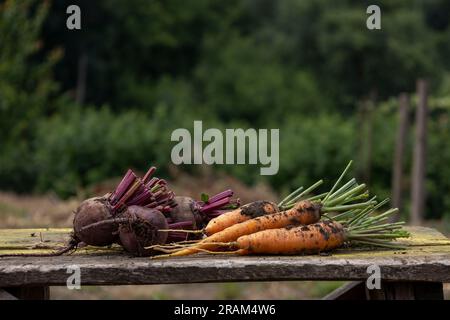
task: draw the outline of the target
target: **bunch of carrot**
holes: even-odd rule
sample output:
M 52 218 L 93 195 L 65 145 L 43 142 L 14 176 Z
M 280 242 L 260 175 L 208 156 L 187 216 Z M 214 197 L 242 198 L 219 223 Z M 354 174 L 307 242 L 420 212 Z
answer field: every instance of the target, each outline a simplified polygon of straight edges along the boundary
M 322 184 L 322 180 L 305 190 L 299 188 L 274 207 L 268 202 L 261 201 L 250 204 L 212 219 L 202 231 L 207 236 L 201 240 L 189 243 L 152 246 L 152 249 L 166 253 L 157 257 L 183 256 L 199 252 L 220 253 L 255 254 L 284 254 L 317 253 L 334 249 L 347 244 L 360 244 L 385 247 L 399 247 L 391 240 L 402 237 L 407 237 L 408 233 L 401 229 L 404 222 L 392 223 L 385 223 L 390 215 L 395 213 L 398 209 L 391 209 L 381 214 L 376 213 L 388 200 L 378 202 L 375 197 L 368 199 L 369 195 L 364 184 L 358 184 L 354 178 L 340 186 L 342 180 L 351 166 L 351 161 L 331 189 L 326 193 L 308 197 L 310 192 Z

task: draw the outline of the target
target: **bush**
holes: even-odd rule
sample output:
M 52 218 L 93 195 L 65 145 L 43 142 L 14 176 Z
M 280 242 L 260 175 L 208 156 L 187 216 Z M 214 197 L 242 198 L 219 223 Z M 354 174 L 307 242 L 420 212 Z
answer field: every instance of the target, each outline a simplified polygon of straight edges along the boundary
M 39 123 L 35 143 L 36 152 L 34 158 L 37 177 L 36 191 L 45 191 L 52 188 L 60 196 L 66 196 L 74 194 L 78 188 L 100 181 L 108 177 L 118 175 L 129 167 L 143 168 L 155 160 L 156 151 L 154 147 L 156 139 L 158 139 L 157 129 L 154 121 L 141 113 L 132 111 L 116 115 L 106 108 L 99 110 L 90 109 L 82 110 L 76 108 L 63 115 L 56 115 Z
M 337 177 L 340 170 L 343 170 L 349 160 L 354 159 L 356 154 L 355 123 L 353 118 L 344 118 L 336 114 L 323 114 L 313 117 L 291 117 L 280 129 L 280 170 L 278 174 L 270 178 L 273 185 L 287 189 L 292 189 L 301 185 L 307 186 L 322 178 L 327 179 L 325 188 L 330 186 Z

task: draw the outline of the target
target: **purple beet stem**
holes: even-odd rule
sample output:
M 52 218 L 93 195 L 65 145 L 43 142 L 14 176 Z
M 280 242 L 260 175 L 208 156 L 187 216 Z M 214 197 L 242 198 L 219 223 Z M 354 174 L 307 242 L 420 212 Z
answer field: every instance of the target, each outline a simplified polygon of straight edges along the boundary
M 232 197 L 234 193 L 231 189 L 229 189 L 212 196 L 207 202 L 207 203 L 211 203 L 215 202 L 224 198 Z
M 156 167 L 152 166 L 152 168 L 151 166 L 145 175 L 144 175 L 143 179 L 143 183 L 145 184 L 152 174 L 156 171 Z
M 113 200 L 112 198 L 113 204 L 114 204 L 123 196 L 130 186 L 134 181 L 136 177 L 132 170 L 129 169 L 122 180 L 119 184 L 115 191 L 113 195 Z
M 230 198 L 228 197 L 215 202 L 209 202 L 200 209 L 202 213 L 203 212 L 206 212 L 211 211 L 215 209 L 217 209 L 225 205 L 229 204 L 230 200 Z
M 183 222 L 170 223 L 169 225 L 169 229 L 181 229 L 185 227 L 192 227 L 192 221 L 181 221 Z
M 139 205 L 145 207 L 159 209 L 164 213 L 170 211 L 170 208 L 176 205 L 173 200 L 174 194 L 171 190 L 168 189 L 166 181 L 155 177 L 150 177 L 156 171 L 156 167 L 150 167 L 142 179 L 138 178 L 134 172 L 130 169 L 127 172 L 115 190 L 110 197 L 110 202 L 113 206 L 113 210 L 117 210 L 123 206 Z

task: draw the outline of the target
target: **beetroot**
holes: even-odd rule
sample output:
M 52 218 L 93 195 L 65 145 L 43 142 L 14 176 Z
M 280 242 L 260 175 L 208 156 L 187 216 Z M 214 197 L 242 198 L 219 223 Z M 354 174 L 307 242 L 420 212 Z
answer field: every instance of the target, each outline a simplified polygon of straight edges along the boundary
M 75 215 L 73 222 L 74 234 L 74 238 L 79 242 L 83 242 L 86 244 L 96 246 L 105 246 L 110 245 L 116 241 L 117 237 L 117 232 L 118 225 L 114 223 L 96 225 L 91 228 L 85 228 L 91 225 L 105 220 L 109 220 L 113 218 L 111 207 L 106 198 L 102 197 L 95 197 L 83 201 L 77 209 Z
M 218 216 L 223 213 L 232 209 L 239 207 L 239 199 L 235 200 L 232 200 L 233 192 L 232 190 L 227 190 L 210 197 L 202 193 L 202 201 L 197 201 L 189 197 L 184 197 L 178 196 L 173 199 L 177 206 L 175 206 L 169 214 L 169 216 L 174 222 L 187 221 L 193 221 L 193 228 L 201 229 L 213 218 Z
M 127 250 L 138 255 L 143 255 L 142 248 L 149 243 L 164 243 L 167 238 L 167 232 L 155 233 L 155 229 L 163 227 L 167 229 L 168 225 L 163 213 L 171 211 L 176 204 L 173 200 L 174 194 L 167 186 L 166 181 L 152 176 L 156 169 L 152 166 L 142 178 L 137 177 L 133 170 L 128 170 L 124 177 L 113 192 L 102 197 L 96 197 L 85 200 L 79 206 L 75 212 L 73 223 L 74 230 L 71 238 L 66 246 L 58 251 L 48 254 L 19 254 L 19 256 L 56 256 L 75 249 L 82 242 L 88 245 L 99 246 L 107 246 L 116 243 L 122 244 Z
M 177 196 L 173 198 L 177 205 L 168 214 L 169 221 L 172 223 L 187 221 L 191 222 L 191 229 L 197 229 L 197 222 L 198 210 L 195 200 L 189 197 L 183 196 Z
M 88 199 L 82 202 L 76 211 L 73 223 L 74 229 L 74 237 L 76 241 L 95 246 L 107 246 L 120 241 L 118 235 L 118 219 L 123 220 L 124 216 L 121 214 L 130 206 L 140 206 L 148 208 L 155 208 L 162 211 L 167 211 L 176 205 L 173 201 L 174 193 L 168 189 L 165 181 L 156 177 L 150 178 L 157 168 L 151 167 L 147 172 L 143 178 L 139 178 L 132 170 L 128 170 L 124 177 L 113 192 L 103 197 L 99 197 Z M 135 216 L 132 214 L 128 213 L 126 218 Z
M 239 206 L 239 200 L 232 200 L 233 192 L 229 189 L 210 198 L 203 194 L 200 202 L 188 197 L 175 197 L 174 193 L 169 189 L 165 180 L 155 177 L 151 177 L 156 168 L 152 166 L 142 178 L 137 177 L 133 170 L 128 170 L 124 177 L 113 192 L 101 197 L 90 198 L 82 202 L 77 209 L 73 221 L 73 234 L 67 246 L 51 254 L 24 254 L 28 256 L 55 256 L 76 249 L 80 242 L 94 246 L 107 246 L 117 242 L 128 252 L 137 256 L 147 256 L 156 252 L 144 248 L 157 244 L 163 244 L 198 238 L 201 237 L 201 230 L 213 218 L 229 210 Z
M 187 196 L 176 196 L 173 200 L 177 205 L 166 215 L 169 222 L 169 229 L 180 229 L 180 231 L 171 231 L 166 242 L 173 242 L 197 239 L 201 238 L 201 233 L 196 234 L 183 232 L 183 230 L 190 230 L 203 229 L 211 219 L 218 216 L 223 213 L 235 208 L 239 207 L 239 200 L 232 200 L 233 191 L 227 190 L 211 197 L 210 197 L 202 193 L 202 201 L 197 201 Z
M 168 232 L 159 232 L 160 229 L 168 229 L 169 226 L 165 217 L 161 212 L 155 209 L 146 208 L 138 206 L 131 206 L 122 214 L 127 221 L 120 223 L 119 234 L 121 245 L 129 252 L 137 256 L 148 256 L 152 254 L 153 250 L 144 248 L 156 244 L 165 244 L 168 236 Z

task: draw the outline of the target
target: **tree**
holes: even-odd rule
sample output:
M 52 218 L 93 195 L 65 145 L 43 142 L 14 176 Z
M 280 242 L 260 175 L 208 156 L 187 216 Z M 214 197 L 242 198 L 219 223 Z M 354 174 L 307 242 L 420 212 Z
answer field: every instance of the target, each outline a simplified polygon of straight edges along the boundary
M 52 95 L 57 89 L 57 85 L 52 79 L 51 69 L 60 56 L 60 51 L 54 51 L 47 55 L 41 63 L 35 63 L 42 44 L 38 38 L 48 10 L 48 2 L 37 4 L 34 0 L 20 1 L 9 0 L 0 4 L 0 41 L 1 45 L 0 56 L 0 174 L 1 186 L 21 188 L 27 181 L 20 173 L 30 171 L 26 169 L 29 164 L 31 141 L 34 131 L 35 125 L 39 118 L 50 113 L 52 109 Z M 17 166 L 25 166 L 25 169 L 16 171 Z

